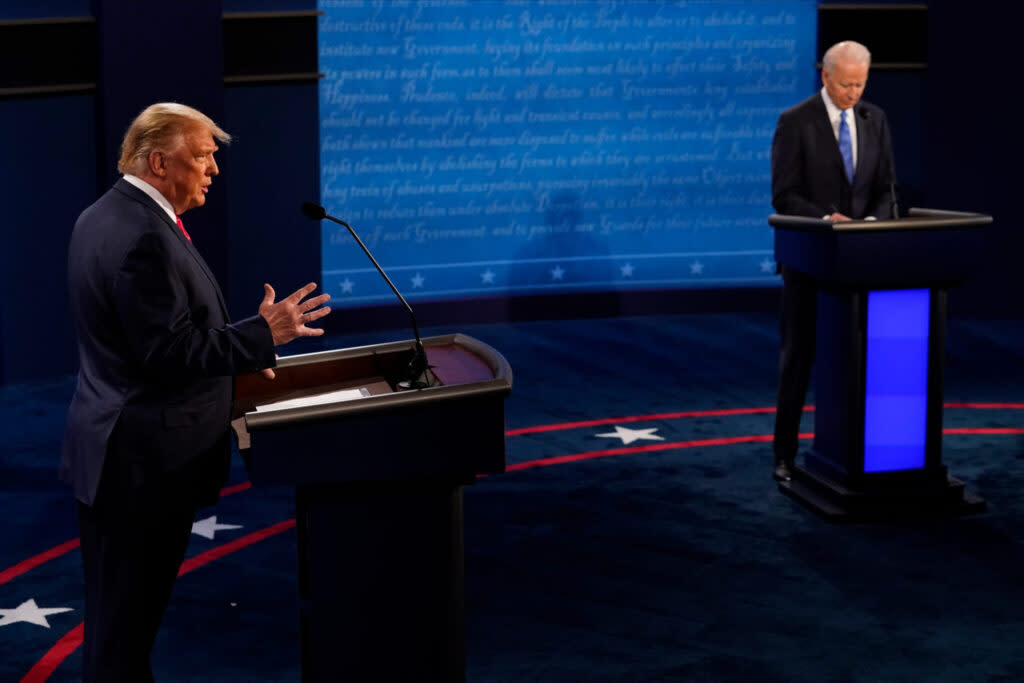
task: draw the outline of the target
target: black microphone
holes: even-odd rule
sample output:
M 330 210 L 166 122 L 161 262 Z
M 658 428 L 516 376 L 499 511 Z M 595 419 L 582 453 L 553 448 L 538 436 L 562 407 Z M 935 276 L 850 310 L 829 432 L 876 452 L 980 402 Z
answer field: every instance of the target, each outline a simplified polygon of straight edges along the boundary
M 895 219 L 899 219 L 899 212 L 898 201 L 895 187 L 896 179 L 894 163 L 892 156 L 891 143 L 888 148 L 889 153 L 887 158 L 890 177 L 889 185 L 891 202 L 891 218 Z M 865 121 L 871 120 L 870 110 L 862 107 L 859 112 L 862 119 Z
M 302 204 L 302 213 L 308 217 L 315 220 L 321 220 L 327 217 L 326 210 L 321 206 L 307 201 Z
M 316 220 L 327 219 L 345 227 L 375 267 L 408 312 L 415 337 L 415 345 L 413 351 L 413 356 L 408 363 L 403 380 L 398 384 L 404 388 L 423 388 L 433 386 L 437 383 L 428 371 L 430 367 L 421 340 L 415 315 L 411 307 L 376 260 L 352 227 L 347 223 L 328 214 L 324 207 L 308 201 L 302 204 L 302 213 L 309 218 Z

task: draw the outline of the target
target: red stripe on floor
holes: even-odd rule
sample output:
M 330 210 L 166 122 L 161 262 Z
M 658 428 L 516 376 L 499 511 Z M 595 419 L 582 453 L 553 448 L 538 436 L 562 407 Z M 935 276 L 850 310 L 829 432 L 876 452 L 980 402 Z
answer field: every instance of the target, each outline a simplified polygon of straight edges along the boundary
M 0 572 L 0 585 L 1 585 L 38 566 L 63 555 L 80 546 L 80 540 L 76 538 L 62 543 L 48 550 L 38 554 Z M 221 490 L 220 494 L 222 498 L 251 488 L 251 482 L 244 482 L 239 484 L 227 487 Z
M 185 560 L 179 569 L 178 576 L 188 573 L 225 556 L 277 534 L 295 527 L 295 519 L 290 519 L 252 533 L 206 551 Z M 21 683 L 41 683 L 47 680 L 60 664 L 82 644 L 84 631 L 84 623 L 80 623 L 59 640 L 32 668 L 21 680 Z
M 60 639 L 32 668 L 21 680 L 21 683 L 41 683 L 46 681 L 49 677 L 66 658 L 79 647 L 83 639 L 84 623 L 80 623 Z
M 76 538 L 60 544 L 42 553 L 38 554 L 0 572 L 0 585 L 1 585 L 22 574 L 46 562 L 62 555 L 80 546 L 80 541 Z
M 587 427 L 599 426 L 618 423 L 688 418 L 693 417 L 709 417 L 769 413 L 776 412 L 774 407 L 731 409 L 674 412 L 600 419 L 535 426 L 510 430 L 506 431 L 506 436 L 516 436 L 524 434 L 537 433 Z M 808 407 L 804 410 L 811 411 L 814 407 Z
M 507 467 L 505 472 L 511 472 L 614 456 L 690 448 L 731 445 L 743 443 L 770 442 L 774 436 L 769 434 L 702 439 L 599 450 L 516 463 Z M 774 408 L 752 408 L 666 413 L 548 425 L 507 431 L 508 436 L 625 422 L 774 412 Z M 178 575 L 183 575 L 248 546 L 295 527 L 295 519 L 290 519 L 252 533 L 187 559 L 181 565 Z M 84 628 L 80 623 L 59 640 L 32 668 L 22 679 L 20 683 L 41 683 L 47 680 L 60 664 L 81 645 Z M 73 539 L 0 572 L 0 585 L 33 568 L 78 547 L 79 539 Z M 948 428 L 943 430 L 943 435 L 1024 435 L 1024 428 Z M 1024 409 L 1024 403 L 949 403 L 945 408 L 1000 409 Z M 222 496 L 250 489 L 252 484 L 247 482 L 222 489 Z M 800 439 L 812 439 L 813 433 L 801 433 Z
M 193 557 L 187 558 L 182 564 L 178 573 L 179 577 L 220 558 L 277 534 L 295 527 L 296 521 L 292 519 L 276 524 L 256 532 L 251 533 L 230 542 L 203 552 Z
M 556 465 L 587 460 L 621 455 L 710 446 L 720 446 L 744 443 L 772 441 L 773 435 L 761 435 L 713 438 L 689 441 L 661 443 L 601 450 L 516 463 L 507 467 L 506 472 Z M 799 438 L 811 438 L 811 433 L 801 434 Z

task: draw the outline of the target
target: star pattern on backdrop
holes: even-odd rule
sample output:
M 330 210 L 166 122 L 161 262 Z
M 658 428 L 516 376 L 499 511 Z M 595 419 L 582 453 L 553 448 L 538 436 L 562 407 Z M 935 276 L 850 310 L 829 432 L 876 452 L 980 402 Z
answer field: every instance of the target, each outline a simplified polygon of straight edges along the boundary
M 223 524 L 218 524 L 217 520 L 217 516 L 212 516 L 205 519 L 195 522 L 192 527 L 192 533 L 208 539 L 213 540 L 217 531 L 231 529 L 238 529 L 243 527 L 239 525 Z
M 608 284 L 617 277 L 608 273 L 597 276 L 586 269 L 574 268 L 571 279 L 568 268 L 558 263 L 553 266 L 532 271 L 531 284 L 550 284 L 565 283 L 567 287 L 576 284 L 591 284 L 597 288 Z M 613 274 L 617 269 L 620 283 L 640 277 L 636 285 L 658 275 L 651 273 L 650 263 L 644 262 L 638 267 L 634 262 L 621 260 L 629 256 L 622 254 L 612 254 L 607 257 L 612 263 L 608 264 Z M 459 286 L 470 289 L 498 286 L 498 272 L 486 264 L 465 264 L 469 268 L 460 273 Z M 680 262 L 672 260 L 676 275 L 681 270 L 693 279 L 705 277 L 707 265 L 700 259 L 698 254 L 691 254 Z M 443 285 L 444 279 L 432 278 L 428 288 L 427 277 L 420 272 L 415 272 L 408 279 L 410 289 L 421 290 L 420 295 L 427 294 Z M 777 264 L 772 256 L 763 254 L 761 259 L 752 261 L 744 259 L 743 268 L 756 268 L 762 277 L 769 277 L 776 274 Z M 339 296 L 354 295 L 357 282 L 346 276 L 336 284 L 340 291 Z M 715 277 L 727 277 L 729 273 L 722 274 L 716 260 L 713 272 Z M 654 261 L 654 270 L 659 271 L 660 263 Z M 675 259 L 674 255 L 666 255 L 666 259 Z M 480 265 L 484 265 L 484 270 L 478 270 Z M 478 284 L 472 284 L 478 276 Z M 747 278 L 751 271 L 746 270 Z
M 663 441 L 664 437 L 654 434 L 658 428 L 632 429 L 616 425 L 615 432 L 596 434 L 597 437 L 616 438 L 620 438 L 624 446 L 639 440 L 652 440 Z
M 44 627 L 51 628 L 46 616 L 72 611 L 72 608 L 40 608 L 34 599 L 29 599 L 12 609 L 0 609 L 0 628 L 16 623 L 25 622 Z

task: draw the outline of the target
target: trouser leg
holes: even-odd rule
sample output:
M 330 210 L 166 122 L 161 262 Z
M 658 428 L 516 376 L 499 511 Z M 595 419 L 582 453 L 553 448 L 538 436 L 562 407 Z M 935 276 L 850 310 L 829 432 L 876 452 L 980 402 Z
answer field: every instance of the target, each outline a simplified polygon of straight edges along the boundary
M 195 511 L 190 505 L 159 500 L 129 506 L 89 506 L 79 503 L 79 522 L 85 584 L 85 615 L 83 649 L 83 681 L 92 683 L 153 681 L 150 656 L 181 563 L 185 555 Z
M 814 360 L 817 311 L 817 287 L 812 279 L 800 273 L 784 268 L 780 326 L 781 344 L 776 418 L 773 445 L 776 461 L 791 463 L 798 450 L 799 427 Z

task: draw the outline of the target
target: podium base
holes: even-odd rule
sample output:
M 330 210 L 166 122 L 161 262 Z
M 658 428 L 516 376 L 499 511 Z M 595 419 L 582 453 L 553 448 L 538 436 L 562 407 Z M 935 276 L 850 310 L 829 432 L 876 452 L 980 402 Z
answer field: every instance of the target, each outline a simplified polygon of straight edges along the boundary
M 885 522 L 945 516 L 961 516 L 980 513 L 986 510 L 985 500 L 965 490 L 963 482 L 949 475 L 944 486 L 938 488 L 873 491 L 852 490 L 797 465 L 793 469 L 793 480 L 779 483 L 777 488 L 785 495 L 803 504 L 829 521 L 838 522 Z

